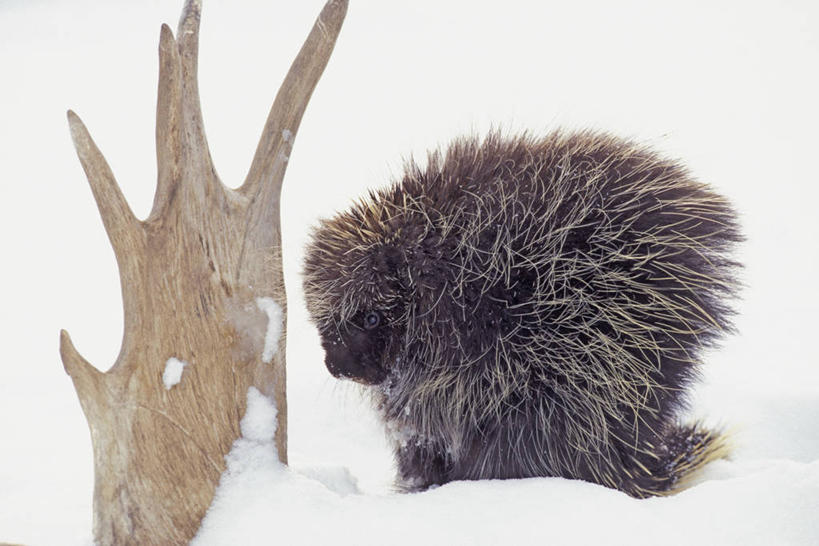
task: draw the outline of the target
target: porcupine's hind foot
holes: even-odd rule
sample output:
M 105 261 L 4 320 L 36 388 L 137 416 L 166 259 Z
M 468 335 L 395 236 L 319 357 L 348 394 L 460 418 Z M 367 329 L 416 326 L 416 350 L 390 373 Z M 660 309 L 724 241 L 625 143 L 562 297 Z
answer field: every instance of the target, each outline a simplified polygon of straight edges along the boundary
M 629 456 L 634 465 L 630 473 L 633 477 L 620 488 L 635 497 L 641 498 L 673 494 L 687 488 L 692 478 L 708 463 L 727 456 L 729 451 L 727 438 L 721 431 L 705 428 L 699 423 L 684 425 L 674 425 L 662 440 L 662 444 L 658 446 L 646 446 L 652 450 Z

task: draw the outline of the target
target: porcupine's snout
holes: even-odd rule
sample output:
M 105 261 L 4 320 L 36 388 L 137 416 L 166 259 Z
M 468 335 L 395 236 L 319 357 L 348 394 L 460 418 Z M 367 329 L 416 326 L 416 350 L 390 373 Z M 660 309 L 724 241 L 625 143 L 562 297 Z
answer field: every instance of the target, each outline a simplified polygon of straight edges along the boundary
M 350 379 L 368 385 L 375 385 L 381 383 L 386 377 L 386 372 L 368 353 L 366 342 L 367 338 L 363 332 L 359 333 L 357 332 L 347 335 L 336 334 L 331 336 L 323 336 L 322 346 L 325 352 L 325 364 L 328 370 L 334 377 Z

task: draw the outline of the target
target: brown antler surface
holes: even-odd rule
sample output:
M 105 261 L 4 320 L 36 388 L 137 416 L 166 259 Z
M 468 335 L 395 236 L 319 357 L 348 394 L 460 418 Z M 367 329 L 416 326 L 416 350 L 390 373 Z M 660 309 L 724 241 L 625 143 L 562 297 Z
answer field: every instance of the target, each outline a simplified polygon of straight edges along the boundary
M 159 50 L 160 64 L 156 128 L 158 180 L 153 209 L 145 222 L 135 218 L 104 158 L 77 115 L 69 110 L 68 119 L 74 144 L 89 181 L 119 266 L 124 309 L 124 334 L 120 355 L 107 373 L 100 372 L 77 353 L 66 331 L 61 331 L 60 350 L 65 369 L 72 378 L 91 431 L 95 462 L 94 537 L 99 544 L 183 544 L 193 537 L 211 501 L 225 463 L 223 458 L 238 435 L 249 387 L 254 387 L 275 401 L 278 410 L 276 440 L 279 459 L 286 463 L 285 330 L 286 303 L 281 261 L 280 192 L 287 161 L 304 109 L 331 53 L 346 12 L 347 0 L 330 0 L 326 4 L 278 92 L 244 184 L 235 191 L 224 186 L 214 171 L 203 127 L 197 83 L 198 31 L 202 2 L 190 0 L 185 5 L 175 39 L 169 27 L 162 25 Z M 173 378 L 174 364 L 181 377 Z

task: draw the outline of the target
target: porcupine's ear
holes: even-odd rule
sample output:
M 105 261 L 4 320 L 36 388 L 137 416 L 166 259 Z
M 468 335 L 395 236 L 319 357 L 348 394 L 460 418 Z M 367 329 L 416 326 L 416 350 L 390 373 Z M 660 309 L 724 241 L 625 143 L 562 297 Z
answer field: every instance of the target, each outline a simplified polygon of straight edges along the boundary
M 439 248 L 434 245 L 430 248 L 423 244 L 418 246 L 412 246 L 401 252 L 400 281 L 405 291 L 406 299 L 413 303 L 416 311 L 425 315 L 438 305 L 447 286 L 452 273 L 449 263 L 449 257 Z M 427 239 L 424 243 L 431 242 Z
M 406 297 L 411 288 L 411 284 L 408 272 L 406 256 L 398 244 L 390 242 L 385 242 L 377 247 L 373 253 L 373 268 L 386 287 L 392 292 L 396 292 L 395 296 L 401 297 L 402 299 Z
M 373 251 L 374 266 L 380 274 L 389 276 L 394 275 L 400 270 L 405 263 L 403 255 L 395 243 L 385 242 L 376 247 Z
M 340 260 L 348 260 L 351 264 L 348 271 L 339 281 L 358 287 L 357 292 L 364 297 L 365 305 L 373 305 L 380 307 L 391 306 L 404 297 L 406 290 L 406 284 L 399 279 L 404 277 L 405 263 L 401 252 L 397 245 L 389 241 L 381 240 L 369 244 L 366 248 L 361 248 L 357 251 L 344 256 L 339 256 Z

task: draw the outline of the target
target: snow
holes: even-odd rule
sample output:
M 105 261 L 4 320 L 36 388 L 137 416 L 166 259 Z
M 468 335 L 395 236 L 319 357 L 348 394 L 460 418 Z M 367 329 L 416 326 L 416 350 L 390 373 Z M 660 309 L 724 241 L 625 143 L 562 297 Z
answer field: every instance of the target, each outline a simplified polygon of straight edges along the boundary
M 166 390 L 170 390 L 174 386 L 178 384 L 181 380 L 184 368 L 187 364 L 187 362 L 182 361 L 174 357 L 170 357 L 167 362 L 162 377 Z
M 269 364 L 278 349 L 278 341 L 281 335 L 283 326 L 283 315 L 282 308 L 271 298 L 267 297 L 263 297 L 256 300 L 258 308 L 268 315 L 268 326 L 265 335 L 264 346 L 262 356 L 262 361 Z
M 276 418 L 277 412 L 274 400 L 264 395 L 254 387 L 250 387 L 247 397 L 247 408 L 245 414 L 240 422 L 240 429 L 242 434 L 242 438 L 260 444 L 270 444 L 273 442 L 276 430 Z
M 240 424 L 242 436 L 236 440 L 226 458 L 227 467 L 222 476 L 211 506 L 193 543 L 198 544 L 228 544 L 232 542 L 230 532 L 224 534 L 224 529 L 235 521 L 234 512 L 236 506 L 254 505 L 259 502 L 257 492 L 259 485 L 273 480 L 287 471 L 278 458 L 274 439 L 276 430 L 276 418 L 277 412 L 274 401 L 254 387 L 250 387 L 247 394 L 247 407 Z
M 211 511 L 222 515 L 218 528 L 203 528 L 199 540 L 212 544 L 622 544 L 819 545 L 819 364 L 813 345 L 819 312 L 819 231 L 815 211 L 819 188 L 814 158 L 819 147 L 819 73 L 819 5 L 815 2 L 654 2 L 650 0 L 555 2 L 511 0 L 502 4 L 462 0 L 397 2 L 353 0 L 339 42 L 301 122 L 282 188 L 282 230 L 287 304 L 288 468 L 281 466 L 264 440 L 270 428 L 243 444 L 256 458 Z M 733 459 L 712 464 L 694 487 L 673 497 L 639 501 L 592 484 L 556 479 L 451 483 L 424 493 L 405 495 L 391 491 L 392 460 L 384 430 L 353 386 L 328 376 L 315 328 L 308 322 L 300 290 L 302 250 L 310 227 L 400 170 L 402 154 L 423 158 L 426 150 L 468 131 L 484 132 L 493 124 L 541 132 L 556 126 L 602 128 L 648 142 L 669 155 L 684 159 L 693 173 L 733 199 L 749 239 L 742 249 L 746 290 L 737 320 L 738 334 L 707 355 L 702 384 L 691 399 L 691 418 L 704 418 L 733 431 Z M 90 544 L 93 459 L 88 425 L 58 356 L 57 331 L 66 327 L 81 354 L 102 370 L 115 363 L 122 339 L 122 302 L 116 264 L 67 130 L 65 109 L 78 111 L 105 156 L 138 218 L 146 218 L 153 201 L 155 166 L 156 53 L 160 22 L 177 22 L 183 0 L 147 2 L 23 1 L 0 2 L 0 155 L 4 181 L 0 220 L 0 286 L 4 286 L 0 380 L 0 540 L 36 546 Z M 324 1 L 204 1 L 198 85 L 208 139 L 219 178 L 232 187 L 243 181 L 275 93 Z
M 712 466 L 713 479 L 671 498 L 636 501 L 621 493 L 588 483 L 555 478 L 451 483 L 424 493 L 406 495 L 338 494 L 313 475 L 271 464 L 254 468 L 239 491 L 236 485 L 230 497 L 217 497 L 218 512 L 211 510 L 195 543 L 201 546 L 231 543 L 241 536 L 241 544 L 272 544 L 278 536 L 287 537 L 287 544 L 417 545 L 426 544 L 476 545 L 557 543 L 584 544 L 741 544 L 746 545 L 813 544 L 819 532 L 819 523 L 816 519 L 819 461 L 808 464 L 785 461 L 770 461 L 748 465 L 721 462 Z

